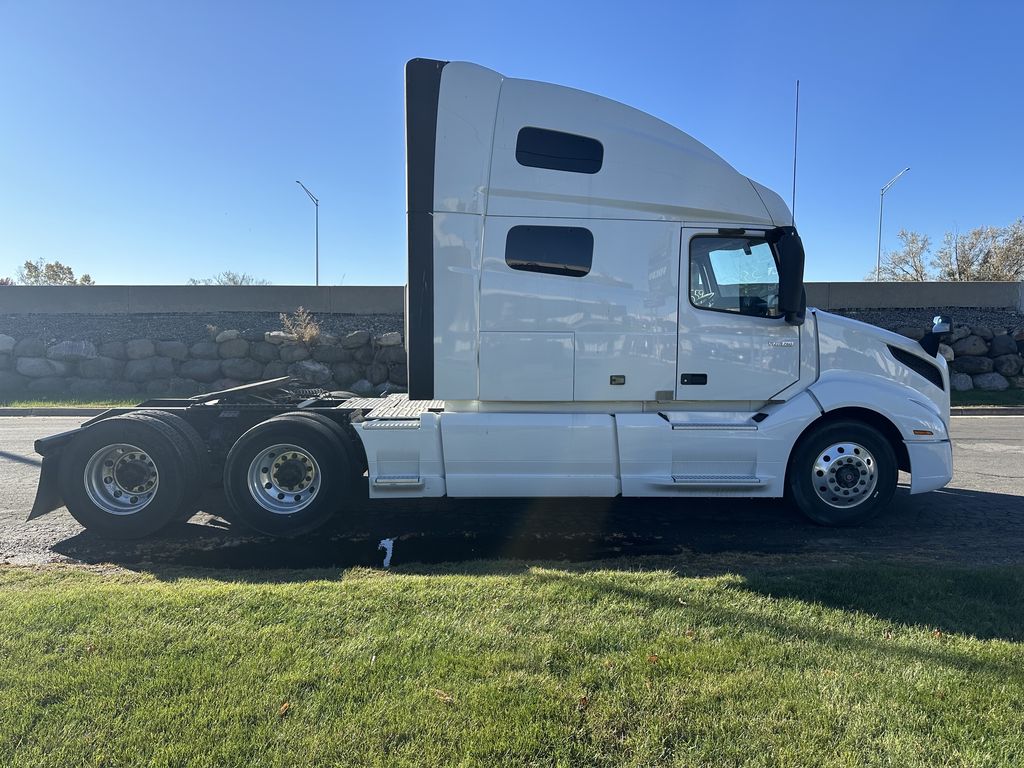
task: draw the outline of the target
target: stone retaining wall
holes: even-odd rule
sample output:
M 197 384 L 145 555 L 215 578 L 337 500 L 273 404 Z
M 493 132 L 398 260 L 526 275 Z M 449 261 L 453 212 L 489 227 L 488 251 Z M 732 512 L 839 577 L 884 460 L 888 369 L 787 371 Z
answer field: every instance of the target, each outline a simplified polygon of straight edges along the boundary
M 1024 389 L 1024 326 L 1013 328 L 993 328 L 986 326 L 956 326 L 951 334 L 945 336 L 939 350 L 949 364 L 951 388 L 955 391 L 968 391 L 974 389 L 989 391 L 1002 391 L 1009 388 Z M 917 326 L 903 326 L 894 330 L 917 341 L 923 338 L 928 329 Z
M 919 341 L 931 328 L 933 315 L 950 315 L 954 321 L 954 331 L 944 338 L 939 350 L 949 363 L 952 389 L 957 392 L 978 389 L 989 391 L 1001 391 L 1009 388 L 1024 389 L 1024 316 L 1015 311 L 984 308 L 970 310 L 957 307 L 939 307 L 916 309 L 875 309 L 837 310 L 836 313 L 874 324 Z
M 324 333 L 308 344 L 283 331 L 211 330 L 206 339 L 187 343 L 179 340 L 136 338 L 126 340 L 48 339 L 38 336 L 15 337 L 0 333 L 0 397 L 136 398 L 167 395 L 189 395 L 233 387 L 243 383 L 289 375 L 310 386 L 370 395 L 404 391 L 407 381 L 406 356 L 401 333 L 394 331 L 374 334 L 364 328 L 339 335 Z
M 26 338 L 42 338 L 48 345 L 63 340 L 88 340 L 97 345 L 107 341 L 125 341 L 137 338 L 181 341 L 190 344 L 210 338 L 210 329 L 237 329 L 248 337 L 261 338 L 264 332 L 282 329 L 279 311 L 231 311 L 212 309 L 190 312 L 154 312 L 142 314 L 96 313 L 8 313 L 0 303 L 0 333 L 19 339 Z M 343 313 L 317 312 L 315 316 L 323 332 L 336 336 L 343 336 L 355 330 L 367 330 L 376 335 L 391 331 L 403 331 L 403 313 L 378 313 L 370 315 Z
M 61 397 L 141 399 L 150 396 L 194 394 L 289 374 L 312 386 L 370 395 L 404 390 L 407 380 L 406 361 L 400 314 L 358 315 L 324 313 L 316 316 L 323 334 L 309 345 L 280 331 L 280 320 L 275 313 L 212 312 L 133 315 L 16 314 L 0 316 L 0 399 Z M 934 314 L 952 314 L 957 322 L 942 349 L 952 371 L 952 385 L 955 390 L 1024 388 L 1024 316 L 1013 310 L 941 308 L 841 310 L 837 312 L 919 339 L 928 331 Z

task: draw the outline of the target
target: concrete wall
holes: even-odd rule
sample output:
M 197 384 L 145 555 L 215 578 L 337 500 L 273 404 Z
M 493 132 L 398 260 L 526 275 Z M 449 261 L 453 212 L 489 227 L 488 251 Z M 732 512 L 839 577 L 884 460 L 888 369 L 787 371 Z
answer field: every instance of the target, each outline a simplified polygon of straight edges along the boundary
M 901 308 L 947 307 L 1015 309 L 1024 312 L 1024 283 L 988 282 L 955 283 L 949 282 L 908 283 L 893 282 L 832 282 L 828 283 L 807 283 L 808 304 L 825 310 L 840 309 Z
M 209 312 L 290 312 L 301 306 L 313 312 L 361 315 L 400 314 L 404 312 L 404 286 L 128 286 L 52 287 L 0 286 L 0 314 L 70 314 L 131 314 Z M 950 283 L 944 282 L 916 283 L 831 282 L 807 284 L 808 304 L 823 309 L 954 307 L 1013 309 L 1024 312 L 1024 283 Z
M 0 314 L 26 314 L 31 313 L 54 314 L 122 314 L 216 312 L 290 312 L 301 306 L 312 312 L 364 315 L 387 314 L 400 314 L 404 312 L 404 286 L 88 286 L 0 286 Z

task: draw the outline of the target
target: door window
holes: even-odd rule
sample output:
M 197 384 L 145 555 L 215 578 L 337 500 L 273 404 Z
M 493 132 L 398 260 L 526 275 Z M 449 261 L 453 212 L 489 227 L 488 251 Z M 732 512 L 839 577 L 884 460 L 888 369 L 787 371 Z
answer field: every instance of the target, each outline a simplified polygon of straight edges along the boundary
M 772 248 L 764 238 L 745 236 L 699 236 L 692 238 L 690 246 L 690 302 L 697 308 L 759 317 L 774 318 L 781 316 L 778 305 L 779 283 L 778 267 Z

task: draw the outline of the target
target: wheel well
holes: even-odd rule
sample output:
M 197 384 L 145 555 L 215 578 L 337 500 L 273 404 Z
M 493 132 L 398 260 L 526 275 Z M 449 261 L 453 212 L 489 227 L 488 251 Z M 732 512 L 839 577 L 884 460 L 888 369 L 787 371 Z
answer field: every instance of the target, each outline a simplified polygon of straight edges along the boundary
M 910 462 L 908 450 L 897 427 L 887 418 L 877 412 L 866 408 L 856 407 L 843 407 L 825 413 L 806 427 L 794 445 L 799 444 L 807 433 L 823 424 L 844 420 L 858 421 L 870 425 L 879 431 L 888 441 L 893 449 L 900 470 L 910 472 Z

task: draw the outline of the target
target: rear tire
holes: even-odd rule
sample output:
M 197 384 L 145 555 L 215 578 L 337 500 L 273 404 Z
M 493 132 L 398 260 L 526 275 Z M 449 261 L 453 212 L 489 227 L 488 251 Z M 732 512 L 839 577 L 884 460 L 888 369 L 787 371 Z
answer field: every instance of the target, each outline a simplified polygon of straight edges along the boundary
M 211 463 L 208 449 L 198 432 L 180 416 L 168 412 L 150 409 L 142 409 L 125 414 L 128 418 L 144 416 L 159 420 L 173 429 L 181 436 L 187 446 L 182 457 L 189 482 L 184 491 L 182 504 L 177 517 L 182 522 L 188 521 L 199 509 L 198 503 L 203 491 L 208 484 L 208 477 Z
M 58 482 L 62 497 L 70 513 L 83 526 L 108 538 L 133 539 L 154 534 L 175 519 L 181 507 L 188 478 L 182 456 L 188 447 L 182 437 L 167 424 L 147 416 L 116 416 L 90 426 L 67 446 L 61 458 Z
M 820 525 L 842 527 L 859 525 L 873 517 L 888 506 L 894 494 L 898 477 L 897 457 L 887 438 L 876 429 L 864 423 L 844 420 L 822 424 L 803 436 L 791 456 L 787 474 L 787 494 L 804 515 Z
M 329 429 L 339 440 L 347 457 L 347 465 L 350 469 L 352 482 L 357 484 L 363 479 L 363 473 L 366 469 L 364 455 L 357 437 L 351 434 L 344 426 L 324 415 L 319 413 L 302 411 L 293 411 L 281 415 L 291 418 L 299 418 L 308 419 Z
M 286 414 L 263 421 L 241 435 L 228 453 L 224 473 L 224 490 L 236 520 L 264 534 L 280 537 L 290 537 L 307 533 L 325 524 L 344 500 L 352 495 L 352 464 L 343 442 L 333 430 L 316 420 L 293 414 Z

